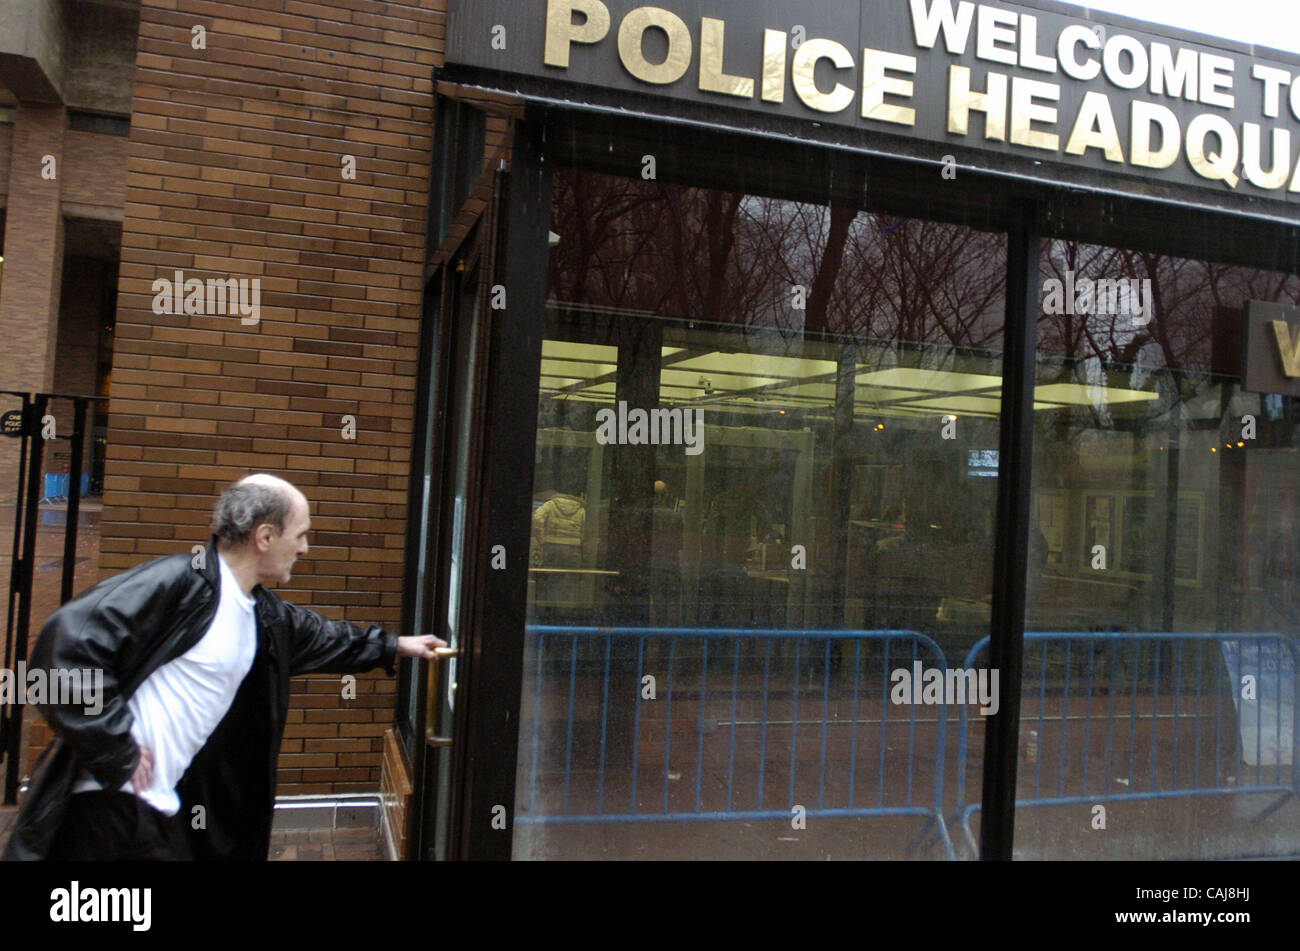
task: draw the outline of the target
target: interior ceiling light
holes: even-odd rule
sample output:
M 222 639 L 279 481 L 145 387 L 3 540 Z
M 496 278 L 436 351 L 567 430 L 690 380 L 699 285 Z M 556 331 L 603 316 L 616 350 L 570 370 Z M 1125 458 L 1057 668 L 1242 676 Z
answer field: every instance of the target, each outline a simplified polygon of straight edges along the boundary
M 767 354 L 750 354 L 726 351 L 694 352 L 684 347 L 663 347 L 660 391 L 681 403 L 724 406 L 729 410 L 771 401 L 792 409 L 807 411 L 834 407 L 839 367 L 835 361 Z M 997 419 L 1001 409 L 1001 377 L 990 374 L 907 367 L 873 369 L 859 364 L 855 369 L 854 405 L 856 417 L 966 415 Z M 604 402 L 613 398 L 618 352 L 614 346 L 553 340 L 543 340 L 542 389 L 548 392 L 563 390 L 566 396 Z M 1067 407 L 1149 402 L 1159 399 L 1154 392 L 1119 387 L 1065 382 L 1036 386 L 1034 394 L 1035 411 L 1059 410 Z
M 1106 386 L 1100 384 L 1088 385 L 1073 383 L 1054 383 L 1035 387 L 1035 399 L 1047 402 L 1067 405 L 1090 406 L 1096 401 L 1111 404 L 1151 401 L 1158 399 L 1158 395 L 1153 392 Z
M 940 370 L 897 367 L 858 373 L 857 384 L 872 387 L 888 387 L 906 390 L 933 392 L 959 392 L 964 390 L 998 388 L 1002 383 L 1002 377 L 989 375 Z

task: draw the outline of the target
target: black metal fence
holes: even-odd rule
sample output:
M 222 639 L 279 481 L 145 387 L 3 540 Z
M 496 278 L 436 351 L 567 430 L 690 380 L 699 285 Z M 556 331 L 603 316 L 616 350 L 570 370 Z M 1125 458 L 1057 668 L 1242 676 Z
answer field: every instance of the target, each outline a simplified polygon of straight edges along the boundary
M 4 650 L 5 667 L 14 672 L 25 663 L 32 613 L 37 538 L 40 524 L 40 504 L 56 494 L 66 505 L 59 603 L 72 598 L 75 570 L 77 537 L 83 491 L 88 412 L 96 397 L 0 390 L 0 396 L 17 399 L 20 404 L 0 414 L 0 432 L 4 437 L 20 440 Z M 0 749 L 5 761 L 3 803 L 10 806 L 16 802 L 19 782 L 23 709 L 20 696 L 0 708 Z M 68 473 L 45 473 L 46 442 L 69 442 Z M 47 421 L 55 400 L 72 401 L 73 425 L 71 433 L 59 434 Z

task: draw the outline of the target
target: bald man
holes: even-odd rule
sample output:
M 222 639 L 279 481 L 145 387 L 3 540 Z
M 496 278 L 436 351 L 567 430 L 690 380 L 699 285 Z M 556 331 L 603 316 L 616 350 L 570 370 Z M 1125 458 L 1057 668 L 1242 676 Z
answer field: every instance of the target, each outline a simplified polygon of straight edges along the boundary
M 115 860 L 266 859 L 269 845 L 278 752 L 288 712 L 290 676 L 312 672 L 357 673 L 383 666 L 392 675 L 397 657 L 432 659 L 445 643 L 431 635 L 400 637 L 374 625 L 363 628 L 288 604 L 268 589 L 289 582 L 295 561 L 308 552 L 309 506 L 306 497 L 285 479 L 257 473 L 235 483 L 216 501 L 209 544 L 201 553 L 164 556 L 110 578 L 59 608 L 47 621 L 32 652 L 31 668 L 102 673 L 103 691 L 93 707 L 53 703 L 39 708 L 57 734 L 18 816 L 5 859 Z

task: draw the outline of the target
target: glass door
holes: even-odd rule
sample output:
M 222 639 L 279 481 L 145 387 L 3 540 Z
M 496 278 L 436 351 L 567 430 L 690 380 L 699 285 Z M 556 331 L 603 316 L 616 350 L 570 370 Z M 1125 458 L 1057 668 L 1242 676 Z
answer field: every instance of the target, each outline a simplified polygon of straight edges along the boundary
M 438 322 L 425 379 L 431 379 L 428 415 L 422 422 L 431 448 L 422 461 L 430 476 L 423 533 L 424 579 L 410 600 L 421 607 L 415 623 L 448 641 L 447 657 L 431 664 L 419 663 L 412 678 L 415 800 L 412 805 L 412 857 L 429 860 L 509 858 L 519 702 L 518 693 L 528 550 L 527 493 L 520 488 L 530 482 L 534 421 L 518 411 L 519 393 L 535 391 L 540 351 L 549 201 L 549 168 L 543 167 L 533 130 L 526 126 L 498 139 L 512 143 L 514 157 L 486 161 L 449 233 L 465 236 L 439 249 Z
M 457 743 L 456 696 L 461 665 L 459 660 L 474 607 L 466 592 L 472 582 L 472 570 L 465 555 L 477 496 L 478 427 L 481 396 L 483 273 L 482 242 L 472 235 L 443 272 L 444 308 L 439 329 L 439 389 L 433 464 L 437 469 L 437 490 L 429 500 L 437 509 L 437 517 L 428 519 L 429 571 L 422 630 L 432 631 L 448 643 L 443 660 L 422 665 L 422 720 L 413 740 L 421 750 L 419 828 L 416 845 L 420 859 L 435 860 L 447 859 L 449 834 L 457 806 L 455 788 L 461 745 Z

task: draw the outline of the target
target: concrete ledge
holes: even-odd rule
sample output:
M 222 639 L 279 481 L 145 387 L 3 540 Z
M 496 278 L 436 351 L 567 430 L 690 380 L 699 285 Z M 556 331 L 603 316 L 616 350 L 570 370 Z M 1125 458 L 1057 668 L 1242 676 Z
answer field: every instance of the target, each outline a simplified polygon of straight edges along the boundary
M 378 794 L 363 793 L 359 794 L 334 794 L 278 796 L 274 807 L 273 828 L 280 829 L 378 829 L 380 825 L 380 798 Z
M 380 810 L 380 825 L 381 843 L 385 858 L 389 861 L 398 862 L 402 857 L 394 837 L 387 810 Z

